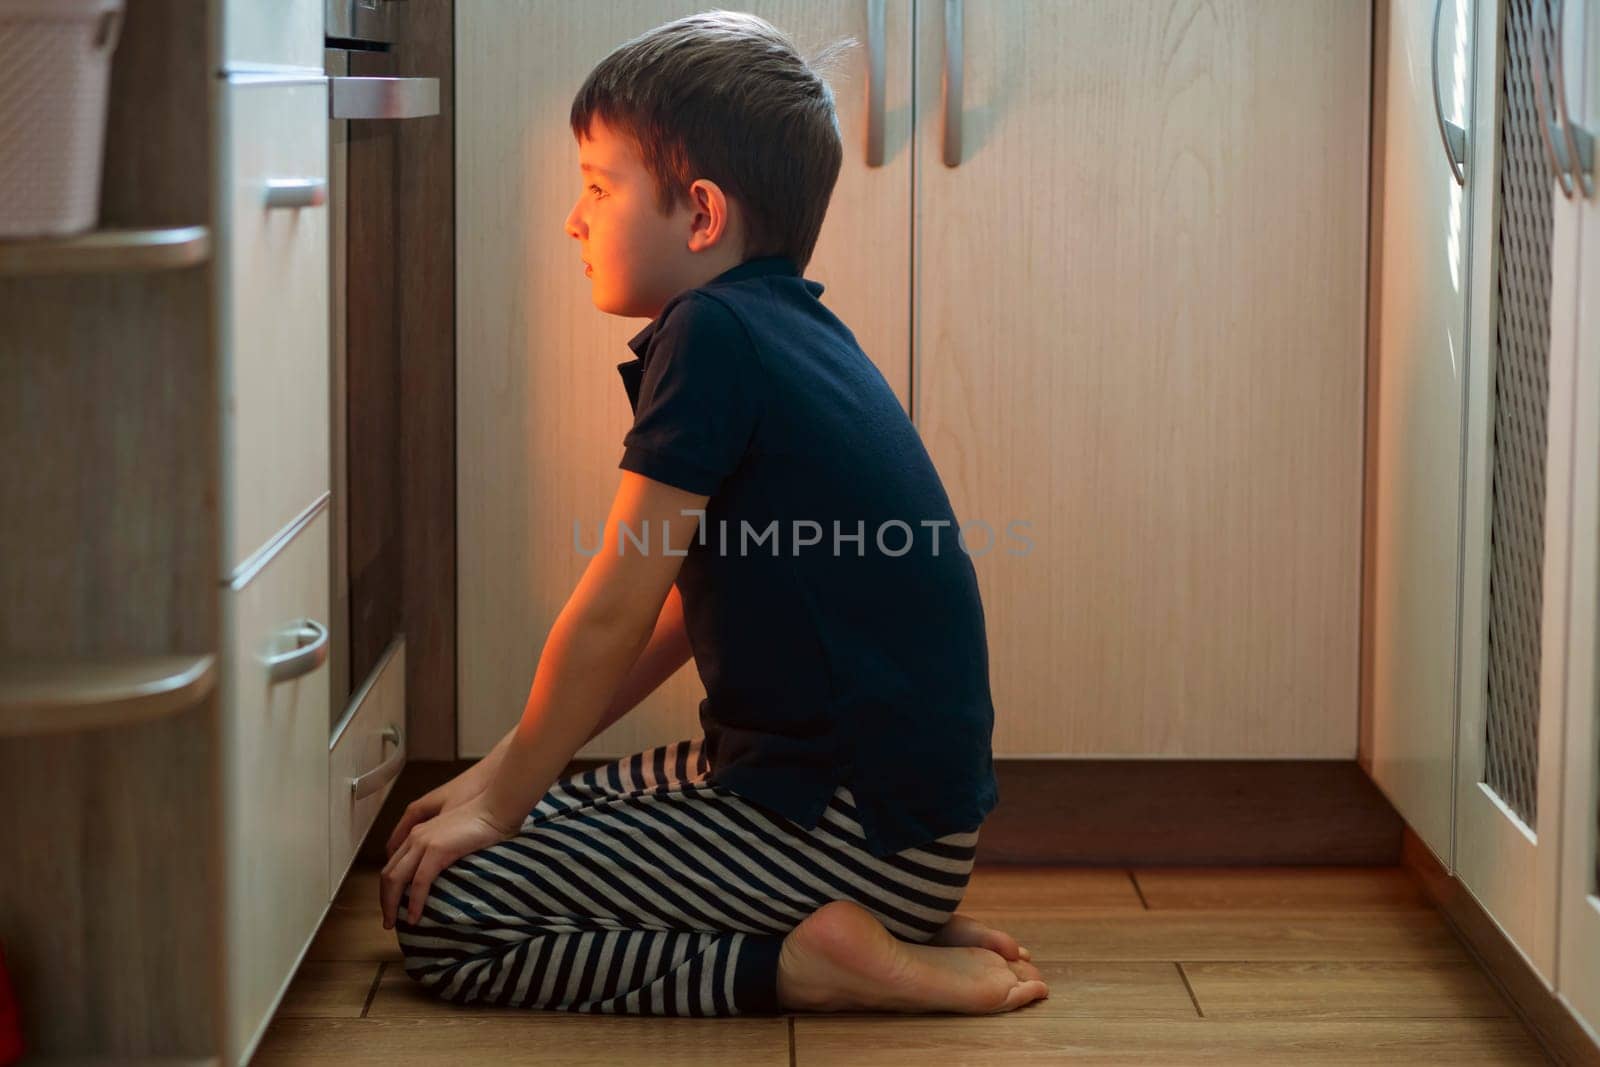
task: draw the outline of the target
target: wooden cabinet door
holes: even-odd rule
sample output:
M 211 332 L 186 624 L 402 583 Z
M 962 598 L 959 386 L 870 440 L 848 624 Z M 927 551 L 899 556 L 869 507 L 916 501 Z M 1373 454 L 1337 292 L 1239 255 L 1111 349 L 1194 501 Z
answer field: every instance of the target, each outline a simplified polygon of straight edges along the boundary
M 1445 865 L 1451 862 L 1455 745 L 1460 550 L 1470 218 L 1475 198 L 1484 211 L 1492 192 L 1487 162 L 1494 129 L 1492 91 L 1487 112 L 1472 103 L 1474 41 L 1471 0 L 1390 0 L 1376 9 L 1384 19 L 1382 152 L 1375 173 L 1373 240 L 1378 242 L 1372 396 L 1369 588 L 1370 592 L 1371 774 L 1384 793 Z M 1468 131 L 1458 182 L 1440 130 L 1440 119 Z M 1483 42 L 1493 70 L 1493 32 Z M 1434 84 L 1442 106 L 1435 111 Z
M 1536 94 L 1549 89 L 1532 41 L 1547 0 L 1479 4 L 1480 34 L 1493 33 L 1499 52 L 1491 62 L 1480 49 L 1478 107 L 1492 126 L 1479 140 L 1474 169 L 1487 177 L 1475 196 L 1469 304 L 1466 458 L 1461 580 L 1462 596 L 1457 768 L 1455 778 L 1453 870 L 1548 985 L 1554 983 L 1558 900 L 1562 717 L 1570 583 L 1574 461 L 1579 202 L 1560 196 L 1538 126 Z M 1575 88 L 1578 70 L 1568 65 L 1569 85 Z
M 1367 5 L 1330 0 L 940 2 L 917 4 L 913 414 L 969 535 L 986 607 L 999 755 L 1353 758 L 1356 751 L 1362 473 L 1364 301 L 1370 12 Z M 961 83 L 959 165 L 947 166 L 943 89 Z M 945 14 L 964 10 L 960 71 L 947 70 Z M 980 521 L 998 535 L 984 555 Z
M 572 98 L 593 66 L 617 45 L 657 25 L 697 10 L 731 6 L 759 14 L 790 34 L 806 56 L 844 35 L 860 42 L 832 79 L 845 141 L 845 160 L 807 276 L 826 285 L 822 300 L 844 320 L 905 402 L 909 402 L 911 122 L 911 10 L 908 0 L 885 4 L 885 156 L 881 167 L 864 162 L 868 65 L 868 0 L 767 0 L 730 4 L 621 0 L 599 4 L 457 0 L 457 64 L 457 189 L 459 755 L 482 756 L 521 715 L 545 637 L 588 562 L 574 547 L 575 520 L 591 540 L 621 479 L 617 464 L 632 416 L 615 365 L 632 356 L 625 343 L 646 321 L 610 318 L 594 309 L 574 242 L 562 225 L 581 188 L 568 114 Z M 697 709 L 704 692 L 691 662 L 625 719 L 597 738 L 582 754 L 612 756 L 698 733 Z
M 1600 191 L 1597 187 L 1577 208 L 1580 219 L 1575 345 L 1574 437 L 1571 526 L 1570 617 L 1568 636 L 1561 847 L 1560 909 L 1557 942 L 1556 993 L 1596 1033 L 1600 1033 L 1600 676 L 1595 668 L 1600 642 Z M 1585 56 L 1567 69 L 1580 71 L 1568 94 L 1575 120 L 1593 135 L 1600 135 L 1600 11 L 1590 4 L 1584 24 L 1571 28 L 1568 56 Z
M 329 827 L 328 680 L 325 666 L 329 597 L 329 526 L 325 507 L 286 537 L 257 572 L 224 590 L 224 655 L 222 685 L 223 780 L 226 806 L 226 926 L 228 966 L 227 1063 L 243 1062 L 270 1022 L 272 1013 L 329 905 Z

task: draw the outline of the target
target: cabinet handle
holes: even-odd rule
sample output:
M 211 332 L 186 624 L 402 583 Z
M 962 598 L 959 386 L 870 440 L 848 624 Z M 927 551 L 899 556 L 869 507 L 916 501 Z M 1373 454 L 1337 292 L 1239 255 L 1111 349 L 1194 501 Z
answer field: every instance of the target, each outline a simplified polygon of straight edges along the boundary
M 1593 169 L 1593 137 L 1587 130 L 1571 121 L 1568 107 L 1564 67 L 1565 41 L 1563 32 L 1565 0 L 1555 0 L 1555 12 L 1552 26 L 1548 27 L 1553 45 L 1548 69 L 1551 75 L 1548 91 L 1553 101 L 1557 121 L 1551 122 L 1544 108 L 1545 102 L 1539 91 L 1540 83 L 1538 75 L 1546 70 L 1543 54 L 1546 12 L 1544 3 L 1536 1 L 1534 39 L 1536 51 L 1534 89 L 1541 133 L 1564 196 L 1570 200 L 1579 195 L 1585 198 L 1593 195 L 1595 189 Z
M 328 653 L 329 633 L 325 625 L 308 618 L 300 620 L 284 631 L 285 635 L 293 637 L 297 646 L 290 651 L 266 657 L 265 661 L 270 685 L 274 685 L 293 680 L 314 671 L 326 661 Z
M 868 66 L 867 99 L 867 116 L 865 162 L 868 167 L 883 166 L 885 150 L 886 68 L 886 0 L 867 0 Z
M 268 209 L 295 209 L 321 206 L 327 202 L 327 180 L 319 178 L 295 178 L 291 179 L 271 179 L 266 182 L 265 204 Z
M 382 738 L 385 743 L 393 743 L 396 751 L 376 768 L 358 777 L 348 779 L 351 788 L 352 802 L 369 796 L 379 791 L 399 774 L 405 763 L 405 755 L 402 732 L 399 726 L 391 724 L 383 731 Z
M 329 117 L 337 119 L 404 119 L 436 116 L 440 111 L 440 93 L 438 77 L 397 76 L 373 76 L 351 77 L 339 76 L 330 78 Z
M 1466 168 L 1466 132 L 1464 128 L 1444 118 L 1441 99 L 1438 62 L 1438 44 L 1443 0 L 1435 0 L 1432 25 L 1430 65 L 1434 111 L 1438 128 L 1454 180 L 1460 186 L 1465 186 Z
M 944 13 L 944 64 L 942 88 L 944 127 L 943 134 L 943 163 L 952 168 L 960 165 L 962 154 L 962 106 L 964 66 L 963 57 L 963 0 L 945 0 Z

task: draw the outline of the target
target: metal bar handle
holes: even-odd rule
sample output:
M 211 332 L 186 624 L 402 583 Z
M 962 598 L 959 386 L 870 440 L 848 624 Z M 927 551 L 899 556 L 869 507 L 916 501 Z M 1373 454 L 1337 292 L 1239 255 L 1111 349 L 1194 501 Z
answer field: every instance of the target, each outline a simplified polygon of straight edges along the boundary
M 298 621 L 284 631 L 284 635 L 292 637 L 297 645 L 290 651 L 269 656 L 265 660 L 270 684 L 275 685 L 290 681 L 310 673 L 325 663 L 328 655 L 329 632 L 326 626 L 312 619 L 306 618 Z
M 943 163 L 952 168 L 960 165 L 962 156 L 962 107 L 964 67 L 963 58 L 963 0 L 944 0 L 944 64 L 942 84 L 942 94 L 944 125 L 943 136 Z
M 401 727 L 391 724 L 381 734 L 384 744 L 393 743 L 395 752 L 374 769 L 358 777 L 349 779 L 353 801 L 363 799 L 379 791 L 399 774 L 405 764 L 406 758 Z
M 438 78 L 429 76 L 337 76 L 329 78 L 329 116 L 336 119 L 403 119 L 429 117 L 440 114 L 440 87 Z
M 295 209 L 321 206 L 327 202 L 328 186 L 325 178 L 291 178 L 287 179 L 269 179 L 266 183 L 265 204 L 268 209 Z
M 1593 137 L 1585 128 L 1572 123 L 1568 107 L 1564 66 L 1565 50 L 1565 0 L 1556 0 L 1553 33 L 1552 71 L 1553 81 L 1551 88 L 1570 171 L 1582 196 L 1587 199 L 1595 192 Z
M 1544 38 L 1546 30 L 1546 0 L 1533 0 L 1534 16 L 1532 31 L 1531 79 L 1539 133 L 1548 160 L 1563 195 L 1570 200 L 1575 198 L 1576 188 L 1569 170 L 1563 142 L 1556 141 L 1558 131 L 1551 118 L 1551 110 L 1541 89 L 1551 88 L 1541 79 L 1547 68 L 1544 49 Z
M 868 69 L 867 92 L 867 115 L 865 160 L 867 167 L 880 167 L 884 164 L 885 146 L 886 75 L 886 0 L 867 0 Z
M 1438 44 L 1443 0 L 1435 0 L 1431 35 L 1430 70 L 1435 118 L 1453 178 L 1459 186 L 1464 186 L 1466 177 L 1466 129 L 1444 118 L 1440 88 L 1438 56 Z

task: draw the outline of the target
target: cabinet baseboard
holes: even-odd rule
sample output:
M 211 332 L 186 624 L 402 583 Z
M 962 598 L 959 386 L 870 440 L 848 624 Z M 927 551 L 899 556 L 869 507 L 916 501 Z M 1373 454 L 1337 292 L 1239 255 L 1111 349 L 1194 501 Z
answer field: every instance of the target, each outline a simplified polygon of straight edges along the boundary
M 1400 862 L 1403 821 L 1354 760 L 1049 760 L 997 760 L 1000 804 L 985 823 L 979 842 L 980 863 L 1091 866 L 1170 865 L 1393 865 Z M 405 805 L 474 763 L 469 761 L 415 761 L 408 764 L 362 847 L 362 861 L 383 863 L 383 844 Z M 567 770 L 585 770 L 603 761 L 576 761 Z

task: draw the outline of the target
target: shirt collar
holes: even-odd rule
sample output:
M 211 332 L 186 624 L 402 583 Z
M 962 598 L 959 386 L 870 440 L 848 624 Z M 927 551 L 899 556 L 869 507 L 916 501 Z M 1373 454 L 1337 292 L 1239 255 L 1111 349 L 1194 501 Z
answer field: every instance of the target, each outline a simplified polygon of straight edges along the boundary
M 781 275 L 800 276 L 800 271 L 796 264 L 787 256 L 766 256 L 747 260 L 723 272 L 703 284 L 707 286 L 744 280 L 769 275 Z M 642 359 L 646 347 L 662 316 L 658 315 L 628 341 L 629 348 Z M 810 283 L 807 287 L 813 289 L 814 294 L 820 291 L 820 283 Z
M 800 276 L 800 270 L 793 260 L 785 256 L 764 256 L 747 260 L 723 272 L 703 284 L 707 286 L 769 275 Z M 637 358 L 618 363 L 617 369 L 623 381 L 631 405 L 636 411 L 639 388 L 642 380 L 644 358 L 648 344 L 662 317 L 658 315 L 626 342 Z M 819 296 L 823 290 L 822 284 L 811 280 L 805 280 L 806 287 L 813 297 Z

